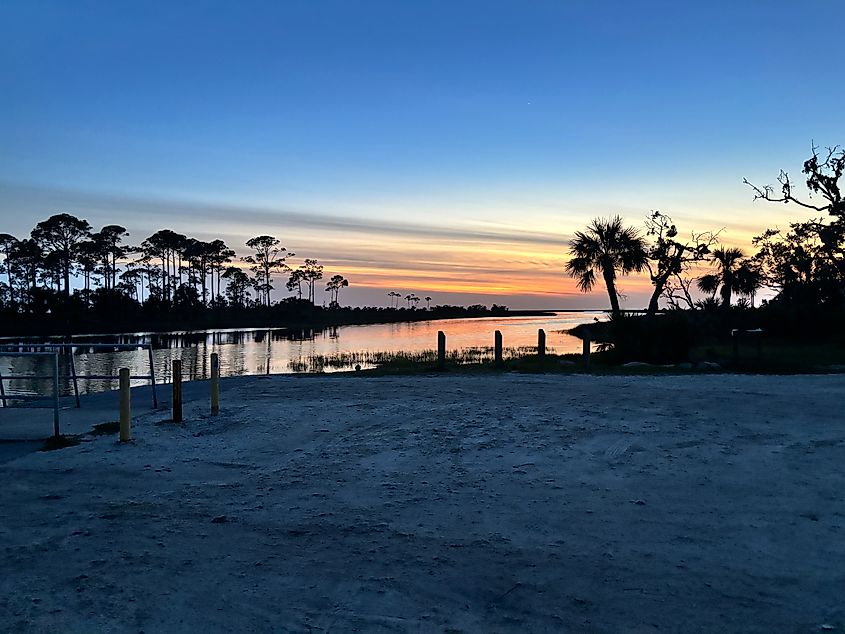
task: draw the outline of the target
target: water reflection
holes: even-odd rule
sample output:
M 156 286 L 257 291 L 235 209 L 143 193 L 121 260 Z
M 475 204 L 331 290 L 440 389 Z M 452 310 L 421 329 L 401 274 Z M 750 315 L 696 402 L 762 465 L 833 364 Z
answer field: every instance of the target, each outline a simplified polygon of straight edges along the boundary
M 117 389 L 117 381 L 84 378 L 91 375 L 117 375 L 120 368 L 128 367 L 133 376 L 150 374 L 149 352 L 144 348 L 104 351 L 86 347 L 86 343 L 102 343 L 143 346 L 151 343 L 154 369 L 157 384 L 171 382 L 171 361 L 180 358 L 186 380 L 208 378 L 210 371 L 209 355 L 214 351 L 220 356 L 221 376 L 291 373 L 319 369 L 326 371 L 349 370 L 364 354 L 368 360 L 379 353 L 415 353 L 434 350 L 438 330 L 446 332 L 448 349 L 482 348 L 492 346 L 494 330 L 501 330 L 506 348 L 534 348 L 537 344 L 537 330 L 542 327 L 546 332 L 548 352 L 559 353 L 581 352 L 581 341 L 561 332 L 596 318 L 602 313 L 560 312 L 552 316 L 463 319 L 332 327 L 321 329 L 244 329 L 82 336 L 74 338 L 73 357 L 80 394 Z M 0 357 L 0 372 L 3 376 L 16 375 L 51 374 L 51 360 L 44 358 Z M 12 379 L 3 382 L 7 393 L 49 393 L 52 389 L 52 380 Z M 60 388 L 65 395 L 72 394 L 70 355 L 63 353 L 60 357 Z M 327 367 L 322 363 L 327 357 L 349 361 L 345 367 Z M 132 385 L 143 385 L 149 382 L 135 378 Z

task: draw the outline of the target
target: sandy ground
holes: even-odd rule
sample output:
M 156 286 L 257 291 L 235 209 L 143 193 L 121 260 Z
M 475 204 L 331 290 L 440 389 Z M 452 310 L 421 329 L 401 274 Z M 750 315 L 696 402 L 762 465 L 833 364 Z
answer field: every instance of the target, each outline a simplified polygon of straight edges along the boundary
M 254 377 L 224 381 L 222 415 L 206 416 L 205 383 L 188 385 L 185 423 L 165 423 L 166 411 L 141 411 L 134 422 L 135 443 L 119 446 L 114 436 L 91 438 L 76 447 L 46 453 L 8 454 L 0 466 L 0 631 L 42 632 L 417 631 L 514 632 L 797 632 L 842 631 L 845 624 L 845 419 L 845 380 L 841 376 L 771 377 L 717 375 L 672 377 L 507 376 L 374 377 Z M 90 397 L 84 410 L 66 416 L 77 428 L 112 419 L 113 395 Z

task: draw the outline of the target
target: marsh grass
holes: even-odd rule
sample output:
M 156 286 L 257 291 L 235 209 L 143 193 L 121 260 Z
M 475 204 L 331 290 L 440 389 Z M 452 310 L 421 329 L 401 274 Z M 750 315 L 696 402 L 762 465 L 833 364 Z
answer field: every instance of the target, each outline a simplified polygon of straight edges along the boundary
M 445 370 L 477 373 L 507 371 L 534 373 L 573 373 L 647 375 L 702 373 L 694 366 L 703 361 L 716 361 L 722 371 L 777 374 L 806 373 L 845 372 L 845 345 L 813 344 L 763 339 L 761 359 L 756 359 L 756 346 L 745 344 L 741 345 L 739 361 L 734 361 L 732 343 L 723 341 L 694 347 L 690 352 L 689 359 L 694 368 L 670 363 L 624 367 L 611 346 L 593 351 L 589 367 L 585 367 L 580 354 L 548 354 L 542 359 L 538 357 L 536 347 L 512 347 L 503 349 L 503 363 L 501 367 L 494 367 L 494 347 L 477 347 L 448 350 Z M 326 372 L 351 371 L 358 367 L 368 375 L 407 374 L 437 372 L 437 352 L 433 349 L 415 352 L 395 352 L 381 351 L 319 355 L 290 362 L 289 367 L 293 372 L 318 374 Z
M 319 373 L 328 371 L 353 370 L 357 364 L 363 370 L 381 369 L 387 367 L 400 367 L 434 368 L 437 363 L 437 353 L 434 349 L 414 352 L 398 352 L 376 351 L 349 353 L 340 353 L 332 355 L 317 355 L 292 361 L 287 365 L 291 371 L 302 373 Z M 446 362 L 449 366 L 479 365 L 487 363 L 492 364 L 494 357 L 494 347 L 472 347 L 447 351 Z M 507 362 L 536 354 L 536 347 L 512 347 L 503 349 L 503 361 Z

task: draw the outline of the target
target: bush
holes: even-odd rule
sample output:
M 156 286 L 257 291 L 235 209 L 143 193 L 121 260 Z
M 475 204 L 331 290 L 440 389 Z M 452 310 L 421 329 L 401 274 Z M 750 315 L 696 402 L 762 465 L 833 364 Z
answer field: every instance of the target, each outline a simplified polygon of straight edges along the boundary
M 624 315 L 611 318 L 609 323 L 610 355 L 617 362 L 641 361 L 651 363 L 673 363 L 687 360 L 695 339 L 692 327 L 686 314 L 680 311 L 673 311 L 652 317 Z

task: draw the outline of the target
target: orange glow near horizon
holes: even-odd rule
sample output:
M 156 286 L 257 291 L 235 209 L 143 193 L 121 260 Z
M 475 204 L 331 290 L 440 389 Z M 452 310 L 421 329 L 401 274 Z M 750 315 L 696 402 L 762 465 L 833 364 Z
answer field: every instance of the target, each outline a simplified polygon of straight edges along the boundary
M 433 303 L 513 302 L 523 307 L 546 305 L 604 308 L 609 302 L 601 279 L 588 295 L 578 290 L 575 280 L 565 275 L 569 240 L 594 217 L 609 216 L 613 213 L 565 212 L 553 216 L 543 209 L 512 210 L 497 220 L 463 217 L 456 212 L 454 222 L 411 208 L 401 222 L 383 208 L 373 208 L 369 216 L 355 217 L 299 214 L 285 221 L 283 214 L 277 221 L 272 213 L 258 209 L 241 216 L 230 213 L 228 208 L 217 209 L 214 220 L 198 225 L 189 212 L 164 217 L 171 205 L 128 199 L 122 202 L 130 211 L 137 204 L 140 212 L 133 216 L 205 240 L 223 238 L 241 258 L 250 252 L 244 244 L 249 237 L 264 234 L 278 236 L 282 245 L 297 255 L 288 258 L 288 265 L 296 269 L 305 258 L 316 258 L 324 267 L 324 280 L 318 284 L 319 296 L 331 275 L 340 274 L 349 279 L 350 287 L 343 292 L 343 300 L 354 305 L 379 303 L 388 291 L 434 297 Z M 694 232 L 725 229 L 719 236 L 724 245 L 740 247 L 748 256 L 755 252 L 750 240 L 768 227 L 784 227 L 800 213 L 797 209 L 774 206 L 752 208 L 754 214 L 739 206 L 719 206 L 694 214 L 688 209 L 674 214 L 682 240 Z M 617 283 L 628 307 L 645 306 L 652 289 L 646 273 L 620 277 Z M 112 216 L 113 200 L 79 194 L 78 206 L 103 211 L 86 214 L 93 225 L 101 224 Z M 274 272 L 275 300 L 289 295 L 285 287 L 287 272 Z M 151 233 L 149 226 L 128 226 L 133 241 L 138 243 Z M 641 228 L 645 213 L 624 213 L 625 223 Z M 150 205 L 161 206 L 161 217 L 150 216 Z M 70 195 L 62 191 L 54 192 L 56 200 L 63 200 Z M 237 260 L 231 264 L 246 269 L 249 265 Z M 727 221 L 736 216 L 735 224 Z
M 386 237 L 363 232 L 326 231 L 318 236 L 308 232 L 294 230 L 288 233 L 286 245 L 298 255 L 288 259 L 288 264 L 295 269 L 305 257 L 316 257 L 324 267 L 324 279 L 338 272 L 350 280 L 349 298 L 356 290 L 396 291 L 404 294 L 413 293 L 421 297 L 439 294 L 489 296 L 518 296 L 529 302 L 532 297 L 547 303 L 559 297 L 561 307 L 569 302 L 603 308 L 608 302 L 604 285 L 600 279 L 590 293 L 584 294 L 577 288 L 575 280 L 564 273 L 569 248 L 561 242 L 562 231 L 548 232 L 549 237 L 559 240 L 520 242 L 518 233 L 514 240 L 499 238 L 494 240 L 453 238 L 425 242 L 401 235 Z M 620 277 L 617 282 L 620 292 L 627 296 L 629 306 L 645 305 L 652 288 L 647 272 Z M 751 233 L 731 231 L 732 241 L 725 240 L 725 245 L 741 247 L 747 255 L 752 253 Z M 274 275 L 277 297 L 287 295 L 284 284 L 288 274 L 279 272 Z M 319 259 L 319 253 L 331 253 L 334 257 Z M 243 262 L 234 262 L 237 267 L 248 268 Z

